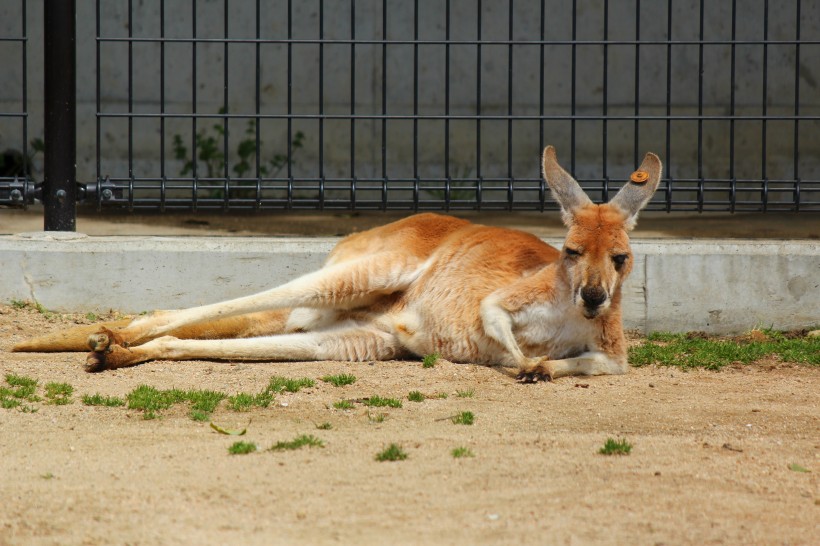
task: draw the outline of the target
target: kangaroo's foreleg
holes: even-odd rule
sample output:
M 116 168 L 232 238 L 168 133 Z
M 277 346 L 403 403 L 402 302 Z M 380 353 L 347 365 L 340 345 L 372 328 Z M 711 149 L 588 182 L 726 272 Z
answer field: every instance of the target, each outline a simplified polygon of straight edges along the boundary
M 591 351 L 578 356 L 564 359 L 552 360 L 544 358 L 540 359 L 534 359 L 529 363 L 519 368 L 517 379 L 527 382 L 536 382 L 540 380 L 552 380 L 566 376 L 580 375 L 584 376 L 625 374 L 628 370 L 628 364 L 625 357 L 621 358 L 601 352 Z
M 253 338 L 208 340 L 183 340 L 168 336 L 160 337 L 138 346 L 128 347 L 113 345 L 106 351 L 92 353 L 88 356 L 86 370 L 92 372 L 130 366 L 151 360 L 181 360 L 204 359 L 229 360 L 309 361 L 322 360 L 336 360 L 353 361 L 394 359 L 405 355 L 405 351 L 393 335 L 375 328 L 355 327 Z

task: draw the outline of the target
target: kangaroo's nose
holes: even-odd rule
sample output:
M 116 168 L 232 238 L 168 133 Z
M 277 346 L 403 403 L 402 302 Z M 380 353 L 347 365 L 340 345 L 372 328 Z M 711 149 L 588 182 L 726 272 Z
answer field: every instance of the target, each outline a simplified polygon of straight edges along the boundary
M 581 289 L 581 296 L 586 307 L 595 308 L 601 305 L 607 299 L 607 294 L 601 286 L 587 286 Z

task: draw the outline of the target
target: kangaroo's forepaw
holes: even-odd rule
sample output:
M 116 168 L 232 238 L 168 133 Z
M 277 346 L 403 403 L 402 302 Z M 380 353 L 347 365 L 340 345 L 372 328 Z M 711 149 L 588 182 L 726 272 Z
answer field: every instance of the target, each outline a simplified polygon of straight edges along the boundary
M 548 361 L 538 361 L 522 366 L 519 370 L 516 378 L 523 383 L 534 383 L 540 381 L 553 381 L 553 371 Z

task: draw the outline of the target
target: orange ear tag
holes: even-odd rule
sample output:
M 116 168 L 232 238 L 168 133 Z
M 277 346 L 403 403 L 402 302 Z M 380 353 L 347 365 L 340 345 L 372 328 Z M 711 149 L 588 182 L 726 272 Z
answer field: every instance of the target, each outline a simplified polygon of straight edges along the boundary
M 647 182 L 649 178 L 649 174 L 645 171 L 637 170 L 631 174 L 630 179 L 633 183 L 640 184 Z

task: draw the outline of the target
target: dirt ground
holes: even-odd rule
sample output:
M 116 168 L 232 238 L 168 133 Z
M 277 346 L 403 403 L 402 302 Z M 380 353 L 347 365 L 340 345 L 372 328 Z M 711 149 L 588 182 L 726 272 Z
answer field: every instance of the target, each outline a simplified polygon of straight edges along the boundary
M 76 388 L 71 405 L 31 404 L 36 413 L 0 408 L 0 545 L 77 544 L 816 544 L 820 522 L 820 368 L 770 362 L 710 372 L 657 367 L 634 368 L 627 376 L 562 379 L 550 384 L 519 384 L 502 370 L 443 362 L 425 369 L 420 362 L 300 363 L 159 362 L 93 375 L 82 371 L 83 354 L 12 354 L 9 347 L 22 338 L 69 325 L 83 317 L 45 317 L 34 310 L 0 306 L 0 373 L 28 376 L 46 382 L 66 382 Z M 316 387 L 278 395 L 270 407 L 237 414 L 221 404 L 211 419 L 225 428 L 248 428 L 243 440 L 258 444 L 258 453 L 230 455 L 227 448 L 236 440 L 189 418 L 186 406 L 177 405 L 150 421 L 133 409 L 84 406 L 82 394 L 125 395 L 139 385 L 254 393 L 264 390 L 273 375 L 316 378 Z M 375 395 L 403 399 L 403 408 L 333 409 L 333 402 Z M 325 447 L 273 452 L 268 446 L 310 433 L 325 442 Z M 625 439 L 635 447 L 627 456 L 605 456 L 597 453 L 608 437 Z M 391 443 L 400 444 L 410 457 L 400 462 L 377 462 L 374 455 Z M 344 372 L 359 378 L 355 384 L 337 388 L 317 379 Z M 411 403 L 406 397 L 412 390 L 449 396 Z M 448 418 L 463 411 L 474 412 L 475 424 L 455 425 Z M 453 458 L 455 447 L 469 447 L 475 457 Z M 331 423 L 331 430 L 317 430 L 319 423 Z M 810 472 L 793 471 L 794 463 Z

